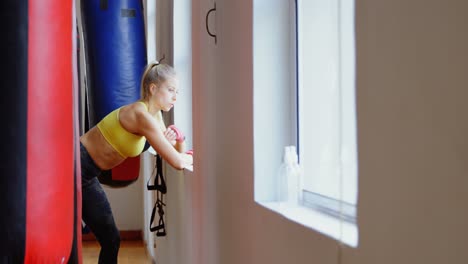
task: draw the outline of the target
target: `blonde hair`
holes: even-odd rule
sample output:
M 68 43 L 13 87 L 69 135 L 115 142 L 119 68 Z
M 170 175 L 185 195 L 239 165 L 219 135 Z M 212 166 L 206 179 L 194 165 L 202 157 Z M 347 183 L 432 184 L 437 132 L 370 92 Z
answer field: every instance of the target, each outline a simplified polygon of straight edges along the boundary
M 141 80 L 140 91 L 142 99 L 146 99 L 149 95 L 149 88 L 151 84 L 155 84 L 158 87 L 169 79 L 176 77 L 176 73 L 174 69 L 170 66 L 166 64 L 161 64 L 157 62 L 150 62 L 146 67 L 142 76 Z

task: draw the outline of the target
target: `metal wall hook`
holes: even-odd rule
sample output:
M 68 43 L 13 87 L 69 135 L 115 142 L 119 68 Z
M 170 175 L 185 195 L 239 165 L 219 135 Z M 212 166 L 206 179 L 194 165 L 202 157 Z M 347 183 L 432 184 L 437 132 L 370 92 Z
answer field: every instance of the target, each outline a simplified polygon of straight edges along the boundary
M 160 64 L 165 58 L 165 54 L 164 54 L 161 56 L 163 57 L 158 60 L 158 64 Z
M 208 34 L 212 37 L 214 37 L 215 41 L 215 44 L 217 44 L 217 38 L 216 34 L 212 34 L 209 29 L 208 23 L 208 19 L 211 12 L 216 11 L 216 1 L 214 4 L 214 8 L 211 9 L 207 12 L 206 17 L 206 29 Z

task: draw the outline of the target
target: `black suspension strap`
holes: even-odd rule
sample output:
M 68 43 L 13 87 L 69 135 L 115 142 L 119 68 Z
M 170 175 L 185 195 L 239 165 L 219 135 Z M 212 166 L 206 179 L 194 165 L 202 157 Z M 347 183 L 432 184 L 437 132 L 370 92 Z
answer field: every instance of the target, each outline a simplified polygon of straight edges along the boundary
M 166 236 L 166 233 L 164 219 L 164 208 L 166 205 L 164 202 L 164 196 L 167 192 L 166 182 L 165 181 L 162 170 L 162 159 L 158 153 L 156 156 L 156 163 L 152 175 L 155 174 L 154 183 L 150 186 L 151 176 L 147 183 L 147 190 L 156 190 L 156 201 L 152 211 L 150 222 L 150 231 L 153 232 L 157 231 L 156 236 L 160 237 L 161 236 Z M 158 225 L 153 227 L 154 218 L 157 210 L 159 217 Z

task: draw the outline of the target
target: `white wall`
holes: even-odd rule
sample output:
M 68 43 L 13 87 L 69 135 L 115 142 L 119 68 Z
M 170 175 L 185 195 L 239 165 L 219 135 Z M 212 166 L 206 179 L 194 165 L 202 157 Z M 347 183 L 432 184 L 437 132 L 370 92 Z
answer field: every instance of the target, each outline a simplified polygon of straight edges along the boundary
M 114 188 L 103 185 L 103 188 L 109 200 L 116 224 L 119 230 L 124 231 L 139 231 L 143 229 L 143 196 L 142 192 L 144 180 L 141 176 L 137 181 L 128 186 L 121 188 Z
M 192 263 L 203 264 L 258 263 L 285 263 L 414 264 L 465 263 L 468 259 L 468 210 L 465 205 L 468 198 L 468 121 L 468 104 L 463 102 L 468 95 L 468 63 L 467 2 L 452 0 L 357 0 L 357 86 L 359 158 L 359 199 L 358 216 L 360 244 L 357 249 L 342 247 L 331 239 L 286 220 L 256 204 L 254 200 L 252 101 L 253 78 L 252 71 L 252 0 L 217 0 L 216 25 L 218 45 L 214 46 L 204 27 L 204 17 L 213 1 L 194 1 L 194 71 L 194 146 L 197 152 L 192 193 L 195 209 L 192 232 L 195 251 Z
M 468 2 L 451 0 L 409 1 L 357 1 L 357 63 L 359 167 L 359 222 L 361 229 L 359 250 L 345 250 L 345 263 L 457 263 L 467 263 L 468 227 L 468 209 L 465 204 L 468 197 L 468 116 L 468 105 L 464 102 L 468 95 L 468 49 L 468 33 L 463 29 L 468 23 L 466 13 Z

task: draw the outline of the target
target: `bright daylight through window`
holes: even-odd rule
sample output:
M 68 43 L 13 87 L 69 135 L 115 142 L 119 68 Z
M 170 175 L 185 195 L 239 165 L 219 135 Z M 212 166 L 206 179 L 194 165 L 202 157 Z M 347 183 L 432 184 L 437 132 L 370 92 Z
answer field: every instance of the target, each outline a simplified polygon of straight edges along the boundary
M 357 163 L 355 79 L 354 0 L 254 0 L 254 120 L 255 186 L 255 200 L 263 206 L 293 221 L 351 246 L 357 246 L 358 238 L 356 219 L 358 167 Z M 297 158 L 300 166 L 298 171 Z
M 304 204 L 353 222 L 356 216 L 357 190 L 357 159 L 355 93 L 355 57 L 354 34 L 354 0 L 297 0 L 298 66 L 299 140 L 299 152 L 300 162 L 303 168 Z

